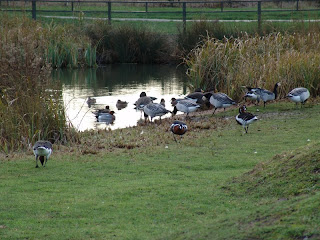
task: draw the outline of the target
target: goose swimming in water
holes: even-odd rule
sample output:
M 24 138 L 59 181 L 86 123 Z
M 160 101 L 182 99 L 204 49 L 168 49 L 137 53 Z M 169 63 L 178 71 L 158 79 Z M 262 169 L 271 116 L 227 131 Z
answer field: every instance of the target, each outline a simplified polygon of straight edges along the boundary
M 36 160 L 36 168 L 38 168 L 38 157 L 40 161 L 40 163 L 44 168 L 47 162 L 47 161 L 52 153 L 52 146 L 51 142 L 47 141 L 38 141 L 34 144 L 33 148 L 33 152 L 35 156 Z
M 310 93 L 308 89 L 303 87 L 298 87 L 300 88 L 296 88 L 289 92 L 287 96 L 290 100 L 296 103 L 296 106 L 300 101 L 302 107 L 303 103 L 304 105 L 306 101 L 307 101 L 310 96 Z
M 246 134 L 248 132 L 248 128 L 250 124 L 259 119 L 254 115 L 248 112 L 246 112 L 247 109 L 245 105 L 244 105 L 239 108 L 239 113 L 236 117 L 236 119 L 237 123 L 243 126 L 245 130 Z
M 184 135 L 187 131 L 188 130 L 187 125 L 183 122 L 176 120 L 171 124 L 170 129 L 170 130 L 172 133 L 175 141 L 177 142 L 176 137 L 175 139 L 175 135 L 179 135 L 180 136 L 180 140 L 182 139 L 182 135 Z
M 120 110 L 127 107 L 128 103 L 129 102 L 118 100 L 116 104 L 117 109 Z

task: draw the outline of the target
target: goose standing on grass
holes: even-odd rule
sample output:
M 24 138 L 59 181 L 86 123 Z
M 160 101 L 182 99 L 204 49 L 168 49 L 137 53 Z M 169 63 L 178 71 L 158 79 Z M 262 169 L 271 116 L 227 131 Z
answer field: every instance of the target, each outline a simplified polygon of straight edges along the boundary
M 38 168 L 38 157 L 40 161 L 42 166 L 45 167 L 46 163 L 52 153 L 52 146 L 51 142 L 47 141 L 38 141 L 34 144 L 33 148 L 33 152 L 35 156 L 36 160 L 36 168 Z
M 280 82 L 277 82 L 274 87 L 273 92 L 269 91 L 269 90 L 258 88 L 254 88 L 248 87 L 246 88 L 250 91 L 253 91 L 255 94 L 260 96 L 260 98 L 264 103 L 264 108 L 266 104 L 266 102 L 271 101 L 276 99 L 278 94 L 277 90 L 280 85 L 281 85 Z
M 175 107 L 174 105 L 173 115 L 174 115 L 179 111 L 183 112 L 187 114 L 186 117 L 187 118 L 189 113 L 194 112 L 199 108 L 200 108 L 200 105 L 196 104 L 194 101 L 185 99 L 186 100 L 178 100 L 174 98 L 172 98 L 171 101 L 173 102 L 177 101 Z
M 236 119 L 237 123 L 243 126 L 245 130 L 246 134 L 248 132 L 248 128 L 250 124 L 259 119 L 254 115 L 248 112 L 246 112 L 247 109 L 245 105 L 244 105 L 239 108 L 239 113 L 236 117 Z
M 104 122 L 108 124 L 112 124 L 115 120 L 115 115 L 114 117 L 115 112 L 113 111 L 108 112 L 110 113 L 101 113 L 97 115 L 96 116 L 98 122 Z
M 205 94 L 205 97 L 209 99 L 210 105 L 211 103 L 214 107 L 213 115 L 215 113 L 216 109 L 220 108 L 224 108 L 224 112 L 226 108 L 236 104 L 237 103 L 226 94 L 224 93 L 212 93 L 210 92 Z
M 260 95 L 254 93 L 256 92 L 252 91 L 249 91 L 245 94 L 244 98 L 247 99 L 249 99 L 253 101 L 256 101 L 255 105 L 258 105 L 260 101 Z
M 168 110 L 162 105 L 158 103 L 150 103 L 143 107 L 143 109 L 145 118 L 146 120 L 148 117 L 148 115 L 151 119 L 151 123 L 154 117 L 159 116 L 160 118 L 160 123 L 161 121 L 161 116 L 162 116 L 170 112 L 169 110 Z
M 170 129 L 170 130 L 172 133 L 175 141 L 177 142 L 176 137 L 175 139 L 175 135 L 179 135 L 180 136 L 180 140 L 182 139 L 182 135 L 184 135 L 187 131 L 188 130 L 187 125 L 183 122 L 176 120 L 171 124 Z
M 287 96 L 290 100 L 296 103 L 296 106 L 300 101 L 302 107 L 308 99 L 310 97 L 310 93 L 308 89 L 303 87 L 298 87 L 300 88 L 296 88 L 289 92 Z

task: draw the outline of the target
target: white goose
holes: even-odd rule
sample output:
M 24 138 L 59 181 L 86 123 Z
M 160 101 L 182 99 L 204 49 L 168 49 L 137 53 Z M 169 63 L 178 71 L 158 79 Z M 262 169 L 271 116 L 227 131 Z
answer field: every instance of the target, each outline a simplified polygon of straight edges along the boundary
M 290 100 L 296 103 L 296 106 L 300 101 L 302 107 L 303 104 L 307 101 L 310 96 L 310 93 L 308 89 L 303 87 L 298 87 L 300 88 L 296 88 L 289 92 L 287 96 Z
M 247 109 L 245 105 L 244 105 L 239 108 L 239 113 L 236 117 L 236 119 L 237 123 L 243 126 L 245 130 L 246 134 L 248 132 L 248 128 L 250 124 L 259 119 L 254 115 L 248 112 L 246 112 Z

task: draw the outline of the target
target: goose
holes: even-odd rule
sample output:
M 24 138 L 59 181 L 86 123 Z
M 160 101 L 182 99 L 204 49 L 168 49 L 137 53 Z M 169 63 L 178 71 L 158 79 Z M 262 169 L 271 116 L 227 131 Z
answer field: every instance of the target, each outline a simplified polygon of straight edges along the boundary
M 51 142 L 47 141 L 38 141 L 34 144 L 33 148 L 33 152 L 35 156 L 36 160 L 36 168 L 38 168 L 38 157 L 40 161 L 42 166 L 45 167 L 46 163 L 52 153 L 52 146 Z
M 141 92 L 139 96 L 142 97 L 143 97 L 147 96 L 146 92 Z M 156 97 L 151 97 L 149 96 L 152 100 L 153 101 L 157 99 Z
M 182 135 L 184 135 L 187 131 L 188 130 L 187 125 L 183 122 L 176 120 L 171 124 L 170 129 L 170 130 L 172 133 L 175 141 L 177 142 L 176 137 L 175 139 L 175 135 L 179 135 L 180 136 L 180 140 L 182 139 Z
M 253 101 L 256 101 L 258 105 L 260 101 L 260 95 L 257 94 L 253 91 L 249 91 L 245 94 L 244 98 L 247 99 L 247 98 Z
M 291 91 L 288 93 L 287 97 L 292 101 L 296 103 L 296 106 L 300 101 L 302 107 L 303 104 L 307 101 L 310 96 L 310 93 L 308 89 L 303 87 L 298 87 L 300 88 L 295 88 Z
M 140 94 L 140 98 L 136 101 L 134 105 L 136 106 L 135 108 L 139 110 L 143 110 L 144 106 L 148 105 L 148 104 L 153 102 L 153 99 L 150 97 L 146 96 L 146 94 L 147 93 L 143 92 Z
M 204 93 L 202 89 L 201 88 L 197 88 L 196 90 L 195 88 L 195 91 L 189 94 L 185 97 L 185 99 L 194 100 L 196 100 L 196 103 L 201 104 L 203 104 L 205 100 L 204 95 Z
M 101 113 L 97 115 L 96 114 L 97 122 L 104 122 L 108 124 L 112 124 L 115 120 L 115 115 L 114 117 L 115 112 L 113 111 L 108 112 L 110 113 Z
M 255 94 L 260 96 L 260 98 L 264 103 L 264 108 L 266 104 L 266 102 L 271 101 L 276 99 L 278 94 L 277 92 L 277 88 L 281 85 L 280 82 L 277 82 L 274 87 L 274 88 L 273 92 L 272 92 L 268 90 L 259 88 L 254 88 L 248 87 L 246 88 L 250 91 L 253 91 Z
M 128 103 L 129 102 L 123 101 L 122 102 L 119 98 L 119 100 L 117 100 L 116 106 L 118 110 L 120 110 L 127 107 Z
M 161 116 L 162 116 L 166 114 L 171 111 L 168 110 L 162 105 L 158 103 L 150 103 L 143 107 L 145 119 L 147 119 L 149 115 L 152 123 L 152 118 L 156 117 L 154 116 L 159 116 L 160 118 L 160 123 L 161 121 Z
M 177 101 L 176 106 L 175 104 L 174 109 L 172 113 L 175 115 L 178 112 L 176 111 L 180 111 L 186 113 L 187 113 L 186 117 L 188 117 L 188 114 L 195 111 L 199 108 L 200 108 L 200 105 L 196 104 L 194 101 L 188 100 L 177 100 L 174 98 L 172 98 L 172 101 Z
M 259 119 L 254 115 L 248 112 L 246 112 L 247 109 L 245 105 L 244 105 L 239 108 L 239 113 L 236 117 L 236 119 L 237 123 L 243 126 L 245 130 L 246 134 L 248 132 L 248 128 L 250 124 Z
M 223 93 L 214 93 L 208 92 L 210 93 L 206 93 L 205 96 L 207 98 L 209 98 L 209 103 L 213 105 L 215 109 L 214 108 L 213 114 L 215 113 L 216 109 L 220 108 L 224 108 L 224 112 L 226 108 L 236 104 L 236 102 L 230 98 L 227 94 Z

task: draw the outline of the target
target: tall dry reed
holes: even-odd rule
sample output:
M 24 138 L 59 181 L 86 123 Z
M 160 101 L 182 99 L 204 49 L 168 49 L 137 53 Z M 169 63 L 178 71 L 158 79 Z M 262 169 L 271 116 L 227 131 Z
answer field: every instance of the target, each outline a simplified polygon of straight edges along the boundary
M 188 75 L 192 78 L 194 87 L 200 87 L 207 90 L 222 91 L 227 93 L 236 99 L 240 99 L 243 93 L 243 86 L 263 87 L 271 90 L 276 82 L 281 82 L 280 97 L 284 97 L 293 87 L 303 86 L 309 88 L 313 97 L 318 94 L 320 87 L 320 32 L 316 32 L 305 34 L 287 34 L 275 33 L 262 37 L 258 36 L 252 37 L 248 36 L 244 36 L 240 38 L 226 38 L 222 40 L 218 40 L 213 38 L 208 38 L 203 45 L 196 47 L 185 61 L 189 68 Z

